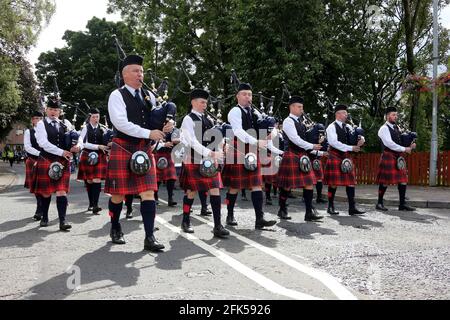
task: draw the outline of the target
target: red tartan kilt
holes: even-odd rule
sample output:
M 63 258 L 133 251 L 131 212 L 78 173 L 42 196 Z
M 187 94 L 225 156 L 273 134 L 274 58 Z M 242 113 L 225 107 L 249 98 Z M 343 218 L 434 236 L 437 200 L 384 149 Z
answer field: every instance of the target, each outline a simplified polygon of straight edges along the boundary
M 261 160 L 261 165 L 262 171 L 261 169 L 262 175 L 262 179 L 265 184 L 269 184 L 276 185 L 277 181 L 277 175 L 279 170 L 280 169 L 274 166 L 276 165 L 272 165 L 273 159 L 271 156 L 269 156 L 262 159 Z
M 157 191 L 156 165 L 152 150 L 147 139 L 141 139 L 138 144 L 130 142 L 124 139 L 114 137 L 109 159 L 104 192 L 110 194 L 126 195 L 127 194 L 138 194 L 150 190 Z M 151 161 L 150 171 L 147 174 L 140 176 L 133 173 L 129 168 L 129 161 L 132 155 L 135 151 L 145 151 L 148 155 Z
M 407 183 L 408 181 L 407 169 L 401 170 L 397 170 L 397 158 L 403 155 L 400 153 L 395 153 L 388 151 L 384 151 L 381 156 L 378 169 L 377 180 L 377 184 L 389 185 L 393 185 L 401 183 Z
M 100 150 L 97 152 L 99 156 L 99 160 L 97 164 L 93 166 L 88 164 L 88 154 L 92 151 L 82 151 L 80 159 L 77 180 L 89 180 L 98 179 L 105 180 L 106 176 L 107 164 L 106 155 Z
M 204 177 L 201 175 L 199 170 L 200 166 L 199 164 L 195 164 L 183 163 L 182 166 L 179 180 L 181 189 L 185 190 L 198 191 L 206 191 L 215 188 L 223 188 L 222 180 L 220 172 L 214 177 Z
M 333 150 L 329 150 L 329 155 L 325 166 L 324 173 L 324 184 L 331 186 L 351 186 L 356 185 L 355 170 L 354 163 L 351 157 L 349 153 L 343 153 L 342 155 L 337 152 Z M 348 173 L 343 173 L 341 170 L 341 162 L 346 158 L 351 159 L 353 163 L 353 168 L 352 172 Z
M 175 165 L 172 158 L 171 153 L 170 151 L 159 151 L 155 153 L 155 163 L 157 163 L 160 158 L 165 157 L 168 161 L 168 166 L 167 168 L 163 170 L 156 168 L 157 179 L 159 183 L 160 182 L 171 180 L 177 180 L 177 177 Z
M 299 152 L 297 153 L 289 150 L 284 152 L 282 161 L 281 162 L 278 174 L 277 186 L 286 189 L 297 189 L 316 184 L 316 179 L 312 169 L 307 174 L 300 170 L 300 158 L 308 153 L 304 152 Z
M 309 154 L 310 161 L 311 159 L 311 164 L 312 164 L 314 160 L 318 160 L 320 164 L 320 169 L 318 170 L 313 169 L 313 172 L 315 176 L 317 181 L 319 181 L 323 180 L 324 176 L 322 164 L 322 162 L 320 158 L 310 155 Z
M 26 160 L 25 165 L 26 173 L 24 187 L 28 189 L 33 185 L 34 180 L 34 176 L 35 164 L 37 164 L 37 159 L 34 159 L 30 157 L 29 156 Z
M 222 180 L 225 187 L 236 189 L 250 189 L 262 186 L 261 164 L 259 156 L 257 160 L 258 166 L 255 171 L 249 171 L 245 169 L 244 164 L 244 154 L 239 153 L 235 148 L 229 148 L 233 153 L 233 163 L 226 163 L 222 172 Z M 237 159 L 240 159 L 241 164 L 238 163 Z M 228 155 L 226 159 L 228 162 Z
M 56 156 L 48 159 L 41 156 L 38 158 L 32 178 L 33 184 L 31 185 L 30 192 L 37 194 L 50 194 L 54 193 L 58 191 L 62 191 L 69 192 L 70 172 L 70 163 L 64 158 Z M 56 161 L 60 162 L 64 166 L 64 170 L 63 175 L 59 180 L 53 180 L 49 177 L 48 173 L 50 165 Z

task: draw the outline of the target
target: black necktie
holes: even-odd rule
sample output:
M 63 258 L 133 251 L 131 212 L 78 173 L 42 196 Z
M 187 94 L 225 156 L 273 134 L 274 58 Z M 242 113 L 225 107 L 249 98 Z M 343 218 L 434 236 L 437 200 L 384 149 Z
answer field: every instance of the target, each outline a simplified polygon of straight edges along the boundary
M 52 120 L 51 122 L 54 128 L 57 128 L 57 121 L 56 120 Z
M 140 95 L 139 89 L 136 89 L 135 92 L 135 96 L 134 96 L 139 105 L 142 106 L 143 104 L 143 102 Z

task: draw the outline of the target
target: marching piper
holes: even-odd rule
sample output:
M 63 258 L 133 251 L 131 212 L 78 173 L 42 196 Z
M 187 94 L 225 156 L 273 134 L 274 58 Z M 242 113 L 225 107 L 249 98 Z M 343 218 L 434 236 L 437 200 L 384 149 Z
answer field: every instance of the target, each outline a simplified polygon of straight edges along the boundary
M 208 168 L 204 165 L 208 162 L 211 168 L 215 162 L 215 169 L 219 161 L 223 160 L 224 153 L 220 148 L 220 144 L 217 145 L 218 149 L 214 150 L 206 147 L 210 145 L 211 141 L 206 139 L 205 133 L 213 127 L 213 123 L 208 119 L 204 113 L 206 109 L 209 96 L 207 91 L 200 89 L 194 89 L 190 95 L 192 110 L 188 115 L 184 117 L 181 127 L 181 136 L 183 144 L 191 150 L 187 153 L 183 162 L 180 177 L 180 186 L 186 193 L 183 200 L 183 218 L 181 226 L 182 230 L 187 233 L 193 233 L 194 231 L 190 222 L 190 213 L 191 207 L 194 201 L 195 194 L 200 191 L 208 190 L 210 195 L 210 200 L 214 221 L 214 227 L 213 232 L 214 236 L 222 238 L 229 236 L 229 231 L 225 229 L 221 223 L 221 201 L 220 190 L 223 186 L 220 172 L 217 171 L 210 174 L 202 173 L 201 167 Z
M 416 148 L 416 144 L 414 143 L 407 147 L 401 146 L 401 133 L 396 123 L 398 118 L 397 109 L 394 107 L 388 107 L 385 112 L 386 123 L 381 126 L 378 132 L 378 136 L 381 140 L 382 144 L 383 152 L 380 158 L 379 166 L 377 176 L 377 183 L 379 184 L 378 199 L 376 209 L 380 211 L 388 211 L 383 202 L 384 195 L 389 185 L 398 185 L 399 197 L 400 202 L 399 207 L 399 211 L 415 211 L 415 208 L 406 205 L 406 191 L 408 179 L 406 163 L 403 157 L 404 152 L 409 154 Z
M 37 161 L 40 155 L 41 149 L 36 139 L 36 126 L 38 122 L 42 120 L 43 115 L 40 111 L 35 111 L 32 115 L 31 120 L 32 124 L 32 128 L 25 130 L 24 135 L 24 148 L 27 153 L 27 158 L 25 163 L 26 171 L 26 176 L 25 180 L 24 187 L 31 190 L 31 187 L 34 183 L 34 172 Z M 34 220 L 37 221 L 41 220 L 42 216 L 41 199 L 43 197 L 39 194 L 35 193 L 36 203 L 37 204 L 35 213 L 33 217 Z
M 349 135 L 352 128 L 346 123 L 348 115 L 346 105 L 341 104 L 336 106 L 334 110 L 335 116 L 335 120 L 326 129 L 327 138 L 329 145 L 328 157 L 324 173 L 325 184 L 328 184 L 328 206 L 327 213 L 334 215 L 340 214 L 334 209 L 334 198 L 338 186 L 345 186 L 349 205 L 349 215 L 358 215 L 366 213 L 356 208 L 355 197 L 355 184 L 356 186 L 355 170 L 350 152 L 360 152 L 361 148 L 365 141 L 363 136 L 355 145 L 349 145 Z

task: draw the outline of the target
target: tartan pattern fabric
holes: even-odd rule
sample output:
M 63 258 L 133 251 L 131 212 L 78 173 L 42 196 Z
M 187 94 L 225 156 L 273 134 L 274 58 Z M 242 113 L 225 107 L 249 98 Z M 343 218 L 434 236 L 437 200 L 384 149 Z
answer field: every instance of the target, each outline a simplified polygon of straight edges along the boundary
M 331 186 L 352 186 L 356 185 L 355 170 L 354 163 L 350 155 L 348 152 L 340 152 L 334 149 L 330 148 L 328 158 L 325 166 L 324 173 L 324 184 Z M 353 163 L 353 170 L 348 173 L 343 173 L 341 170 L 341 162 L 346 158 L 351 159 Z
M 310 154 L 309 157 L 311 161 L 311 165 L 312 164 L 314 160 L 318 160 L 320 165 L 320 169 L 318 170 L 316 170 L 313 168 L 314 169 L 313 172 L 315 175 L 317 181 L 319 181 L 323 180 L 324 176 L 322 162 L 320 158 Z
M 278 179 L 277 176 L 279 169 L 272 165 L 273 160 L 273 156 L 268 155 L 263 158 L 265 159 L 261 159 L 262 177 L 263 183 L 272 184 L 272 185 L 276 185 Z
M 154 156 L 155 156 L 155 163 L 157 163 L 160 158 L 165 157 L 168 161 L 168 166 L 167 168 L 163 170 L 156 168 L 157 180 L 159 182 L 161 182 L 169 180 L 177 180 L 176 168 L 171 155 L 171 151 L 157 151 Z
M 278 174 L 277 186 L 288 190 L 291 189 L 295 189 L 304 188 L 305 186 L 314 185 L 316 184 L 316 179 L 312 169 L 307 174 L 300 170 L 300 158 L 308 153 L 304 152 L 295 152 L 291 150 L 288 150 L 284 152 Z
M 249 152 L 250 148 L 249 145 L 245 145 L 245 151 L 246 152 L 242 153 L 244 150 L 238 150 L 238 139 L 234 137 L 233 143 L 230 147 L 228 152 L 232 154 L 232 163 L 229 163 L 229 159 L 231 162 L 231 155 L 226 155 L 226 162 L 223 169 L 222 174 L 222 179 L 224 187 L 236 189 L 253 189 L 251 188 L 262 186 L 261 163 L 260 164 L 259 154 L 257 154 L 257 169 L 254 171 L 249 171 L 245 169 L 244 165 L 244 161 L 245 153 Z
M 62 191 L 69 192 L 70 170 L 70 162 L 65 159 L 66 158 L 56 156 L 52 157 L 45 158 L 42 156 L 40 156 L 37 161 L 32 179 L 33 183 L 31 186 L 30 191 L 31 193 L 40 194 L 50 194 L 54 193 L 58 191 Z M 60 162 L 64 167 L 63 176 L 58 180 L 53 180 L 49 177 L 48 173 L 50 165 L 56 161 Z
M 99 160 L 97 164 L 93 166 L 88 164 L 88 155 L 90 151 L 83 150 L 81 154 L 78 171 L 77 180 L 84 180 L 82 181 L 89 180 L 98 179 L 105 180 L 106 176 L 107 164 L 108 166 L 106 156 L 101 150 L 97 151 L 98 157 L 99 155 Z
M 115 138 L 114 137 L 109 159 L 104 192 L 110 194 L 126 195 L 129 194 L 138 194 L 150 190 L 157 191 L 156 167 L 154 157 L 148 140 L 143 139 L 139 140 L 139 143 L 134 143 L 122 138 Z M 149 172 L 142 176 L 134 174 L 129 168 L 129 161 L 133 155 L 132 154 L 137 151 L 143 151 L 147 153 L 151 161 L 151 164 Z
M 198 191 L 206 191 L 215 188 L 223 188 L 222 180 L 220 172 L 214 177 L 203 177 L 200 173 L 200 164 L 183 163 L 182 166 L 179 180 L 181 189 L 185 190 Z
M 26 172 L 25 179 L 24 187 L 28 189 L 30 189 L 34 182 L 34 175 L 35 165 L 37 165 L 37 158 L 28 157 L 26 160 L 25 165 Z
M 399 153 L 385 150 L 382 154 L 380 158 L 377 176 L 377 184 L 389 185 L 393 185 L 401 183 L 408 183 L 408 173 L 406 168 L 403 170 L 397 170 L 397 161 L 398 157 L 402 156 L 402 153 Z

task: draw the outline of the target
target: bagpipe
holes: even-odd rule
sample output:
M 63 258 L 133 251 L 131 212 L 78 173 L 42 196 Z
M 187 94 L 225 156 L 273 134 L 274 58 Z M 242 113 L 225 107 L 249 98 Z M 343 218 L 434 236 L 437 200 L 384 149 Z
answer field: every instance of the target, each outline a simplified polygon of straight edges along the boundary
M 348 144 L 353 146 L 357 145 L 359 140 L 364 137 L 365 132 L 361 125 L 362 121 L 360 120 L 359 124 L 355 125 L 352 118 L 350 113 L 349 112 L 347 120 L 350 125 L 352 128 L 348 131 L 347 135 L 348 139 Z
M 417 138 L 418 137 L 417 132 L 413 132 L 408 129 L 405 129 L 403 122 L 399 121 L 398 121 L 397 125 L 401 133 L 400 136 L 401 146 L 405 147 L 409 147 L 414 143 L 416 142 Z

